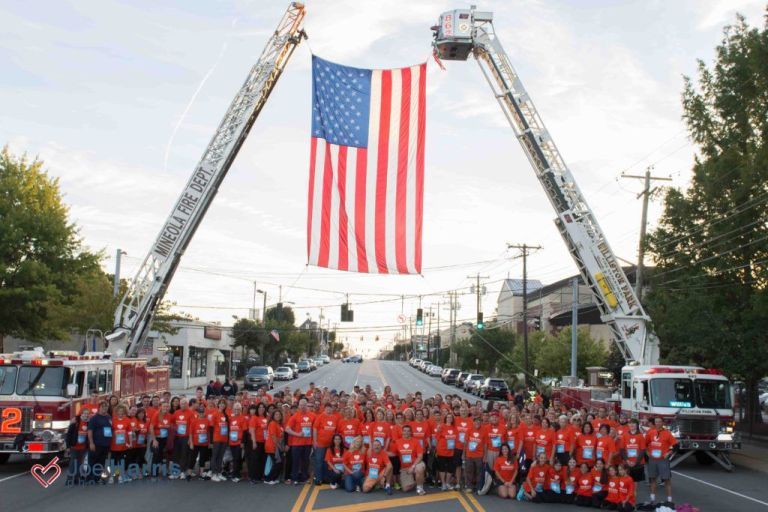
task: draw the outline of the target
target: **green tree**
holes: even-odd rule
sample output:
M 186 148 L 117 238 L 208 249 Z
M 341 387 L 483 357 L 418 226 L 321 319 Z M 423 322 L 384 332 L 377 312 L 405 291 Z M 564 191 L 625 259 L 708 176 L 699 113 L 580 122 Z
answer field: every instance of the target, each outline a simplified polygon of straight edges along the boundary
M 556 336 L 546 335 L 539 340 L 533 363 L 533 368 L 538 369 L 540 377 L 559 377 L 570 374 L 571 356 L 571 328 L 567 327 L 558 332 Z M 592 366 L 602 366 L 606 364 L 608 352 L 601 341 L 593 339 L 586 329 L 579 329 L 577 336 L 578 345 L 577 358 L 577 375 L 582 378 L 587 379 L 586 368 Z
M 768 226 L 765 212 L 768 193 L 768 61 L 768 25 L 760 29 L 749 27 L 741 16 L 735 24 L 725 29 L 722 43 L 717 47 L 715 62 L 710 68 L 700 60 L 697 83 L 686 76 L 682 98 L 684 117 L 691 138 L 699 148 L 690 185 L 684 190 L 669 190 L 665 197 L 664 212 L 657 229 L 648 237 L 647 245 L 657 267 L 651 278 L 652 289 L 647 304 L 662 342 L 662 360 L 672 363 L 692 363 L 721 368 L 734 378 L 744 380 L 748 389 L 747 416 L 761 422 L 756 385 L 768 372 Z
M 43 162 L 37 159 L 30 162 L 26 156 L 16 157 L 5 147 L 0 153 L 0 353 L 4 335 L 12 335 L 34 340 L 65 337 L 68 333 L 62 308 L 71 307 L 77 298 L 82 296 L 84 280 L 97 274 L 101 255 L 87 251 L 83 247 L 75 225 L 68 220 L 68 209 L 62 200 L 57 179 L 51 178 L 43 168 Z
M 247 318 L 239 318 L 232 327 L 232 336 L 234 339 L 234 347 L 241 348 L 245 351 L 245 360 L 247 358 L 249 351 L 260 352 L 263 345 L 263 341 L 259 334 L 264 330 L 254 321 Z
M 485 330 L 482 333 L 475 331 L 469 339 L 455 344 L 453 349 L 456 353 L 461 368 L 476 369 L 485 374 L 494 374 L 499 371 L 502 361 L 510 354 L 515 343 L 516 335 L 512 332 L 499 329 Z

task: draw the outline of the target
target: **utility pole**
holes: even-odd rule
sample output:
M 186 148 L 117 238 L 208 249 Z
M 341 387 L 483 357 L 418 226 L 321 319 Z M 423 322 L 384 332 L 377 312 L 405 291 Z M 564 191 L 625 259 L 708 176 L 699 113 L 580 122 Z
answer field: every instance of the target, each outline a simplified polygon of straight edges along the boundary
M 442 338 L 440 334 L 440 309 L 442 303 L 438 302 L 437 309 L 437 328 L 438 340 L 436 348 L 437 360 L 438 365 L 440 361 L 440 346 L 442 342 Z
M 651 180 L 662 181 L 672 181 L 671 177 L 651 176 L 652 165 L 646 169 L 644 176 L 632 175 L 622 173 L 621 178 L 640 179 L 644 180 L 644 187 L 643 191 L 637 194 L 636 198 L 643 197 L 640 234 L 639 240 L 638 261 L 636 272 L 636 294 L 639 302 L 642 300 L 642 291 L 644 267 L 645 239 L 646 235 L 647 215 L 648 205 L 650 196 L 656 189 L 651 190 Z
M 257 286 L 257 282 L 253 280 L 253 293 L 252 310 L 251 319 L 256 322 L 256 297 L 258 289 Z
M 432 306 L 430 306 L 428 314 L 429 316 L 427 334 L 427 351 L 428 359 L 430 359 L 430 355 L 431 335 L 432 331 L 431 330 L 432 310 Z M 437 361 L 435 361 L 435 364 L 437 364 Z
M 507 244 L 507 248 L 520 249 L 523 262 L 523 329 L 524 351 L 524 367 L 525 373 L 524 377 L 526 386 L 528 385 L 530 372 L 529 363 L 528 327 L 527 320 L 527 257 L 530 250 L 540 250 L 542 246 L 532 246 L 525 244 Z
M 579 291 L 579 278 L 575 276 L 572 280 L 572 323 L 571 346 L 571 377 L 577 377 L 577 360 L 578 340 L 577 336 L 578 332 L 578 313 Z
M 475 276 L 466 276 L 470 279 L 475 278 L 476 280 L 475 290 L 477 303 L 476 310 L 477 315 L 476 316 L 479 320 L 479 316 L 482 311 L 481 302 L 481 293 L 483 290 L 480 284 L 480 279 L 489 279 L 489 276 L 482 276 L 481 277 L 479 273 Z
M 113 282 L 113 297 L 118 297 L 119 293 L 120 274 L 121 268 L 121 255 L 127 255 L 127 253 L 118 248 L 116 251 L 115 264 L 115 270 Z

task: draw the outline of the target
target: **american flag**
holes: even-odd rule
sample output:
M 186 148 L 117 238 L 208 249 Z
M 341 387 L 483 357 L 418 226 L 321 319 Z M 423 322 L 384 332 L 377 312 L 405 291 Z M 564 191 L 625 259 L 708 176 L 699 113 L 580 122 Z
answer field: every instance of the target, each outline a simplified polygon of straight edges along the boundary
M 280 340 L 279 332 L 275 329 L 271 330 L 270 334 L 275 340 L 279 342 Z
M 344 66 L 313 56 L 313 102 L 307 232 L 308 263 L 318 266 L 348 271 L 375 273 L 416 274 L 421 272 L 422 254 L 421 250 L 424 172 L 426 64 L 397 69 L 371 70 Z

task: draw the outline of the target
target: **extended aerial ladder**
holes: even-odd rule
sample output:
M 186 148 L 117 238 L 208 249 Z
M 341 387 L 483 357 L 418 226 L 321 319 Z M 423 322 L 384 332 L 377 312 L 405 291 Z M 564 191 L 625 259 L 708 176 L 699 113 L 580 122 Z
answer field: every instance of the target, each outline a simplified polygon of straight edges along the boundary
M 478 11 L 473 7 L 445 12 L 440 17 L 439 25 L 434 27 L 434 47 L 441 60 L 467 60 L 470 54 L 474 55 L 495 96 L 521 145 L 557 215 L 555 222 L 574 260 L 583 279 L 594 295 L 603 320 L 610 328 L 615 341 L 627 364 L 653 365 L 659 362 L 659 340 L 650 329 L 650 321 L 593 214 L 505 52 L 495 32 L 492 13 Z
M 305 11 L 303 3 L 292 2 L 228 109 L 223 119 L 145 259 L 129 286 L 116 311 L 113 331 L 106 336 L 110 351 L 121 356 L 132 357 L 137 355 L 148 334 L 149 328 L 183 255 L 247 136 L 294 51 L 306 34 L 303 30 Z

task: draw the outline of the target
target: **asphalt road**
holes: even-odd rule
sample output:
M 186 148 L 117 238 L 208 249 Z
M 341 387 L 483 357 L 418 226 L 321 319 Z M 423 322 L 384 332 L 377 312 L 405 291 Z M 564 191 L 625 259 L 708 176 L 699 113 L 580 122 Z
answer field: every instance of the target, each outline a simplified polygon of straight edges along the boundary
M 471 495 L 428 488 L 424 497 L 396 492 L 391 498 L 381 492 L 365 495 L 331 490 L 327 487 L 277 485 L 273 486 L 196 481 L 188 482 L 163 482 L 137 481 L 122 485 L 76 488 L 66 488 L 61 478 L 45 489 L 29 474 L 34 462 L 44 465 L 50 461 L 30 461 L 12 458 L 10 462 L 0 467 L 0 511 L 27 512 L 78 512 L 102 505 L 112 512 L 133 512 L 139 508 L 171 509 L 192 512 L 200 511 L 239 510 L 252 503 L 259 510 L 289 512 L 353 512 L 405 508 L 410 511 L 473 512 L 502 512 L 510 509 L 548 511 L 578 510 L 571 506 L 505 502 L 493 496 L 476 497 Z M 673 478 L 675 502 L 695 505 L 702 511 L 768 511 L 768 449 L 763 446 L 747 446 L 743 453 L 732 456 L 738 468 L 732 473 L 727 473 L 715 466 L 699 466 L 693 459 L 678 466 Z M 457 388 L 444 385 L 436 378 L 429 377 L 411 368 L 405 363 L 377 361 L 366 361 L 361 364 L 332 363 L 292 381 L 276 383 L 275 390 L 285 386 L 307 388 L 310 382 L 333 389 L 351 390 L 355 384 L 362 386 L 369 384 L 378 391 L 389 384 L 397 394 L 420 390 L 426 395 L 457 392 Z M 646 485 L 639 485 L 639 497 L 641 501 L 647 498 Z

